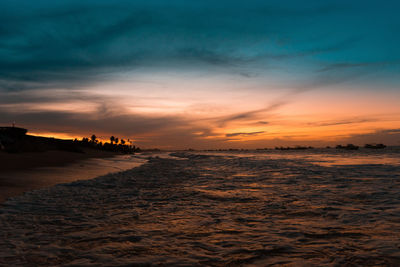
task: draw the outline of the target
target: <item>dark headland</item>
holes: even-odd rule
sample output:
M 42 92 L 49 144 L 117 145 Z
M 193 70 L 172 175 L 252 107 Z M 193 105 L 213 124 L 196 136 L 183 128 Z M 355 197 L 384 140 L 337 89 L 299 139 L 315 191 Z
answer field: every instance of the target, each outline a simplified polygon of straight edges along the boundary
M 81 140 L 66 140 L 54 138 L 29 135 L 27 129 L 16 127 L 0 127 L 0 171 L 18 171 L 41 167 L 46 167 L 66 165 L 75 162 L 90 158 L 99 158 L 112 157 L 121 154 L 131 154 L 141 150 L 129 142 L 128 143 L 122 139 L 118 142 L 117 138 L 112 137 L 110 142 L 105 143 L 98 141 L 95 135 L 90 138 L 84 138 Z

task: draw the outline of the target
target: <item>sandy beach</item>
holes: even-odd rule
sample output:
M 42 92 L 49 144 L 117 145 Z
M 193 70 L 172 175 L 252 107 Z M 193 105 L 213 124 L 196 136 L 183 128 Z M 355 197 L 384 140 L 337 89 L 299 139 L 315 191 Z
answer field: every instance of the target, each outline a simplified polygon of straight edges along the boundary
M 12 153 L 0 152 L 0 172 L 20 171 L 43 167 L 60 166 L 66 165 L 83 160 L 91 158 L 101 158 L 112 157 L 119 154 L 117 153 L 92 149 L 85 149 L 83 153 L 79 153 L 64 151 L 55 150 L 51 151 L 39 152 Z
M 16 265 L 71 266 L 264 266 L 276 265 L 299 266 L 398 266 L 400 262 L 400 202 L 399 163 L 386 164 L 381 152 L 381 163 L 356 162 L 352 164 L 350 158 L 362 156 L 368 159 L 369 152 L 346 153 L 340 152 L 345 160 L 328 165 L 320 164 L 324 157 L 320 151 L 317 159 L 304 160 L 297 154 L 286 153 L 279 157 L 258 153 L 245 155 L 233 153 L 222 155 L 174 153 L 175 158 L 152 158 L 146 164 L 130 170 L 106 175 L 95 179 L 73 182 L 35 191 L 10 199 L 0 209 L 0 265 L 12 262 Z M 398 152 L 392 152 L 386 158 L 398 156 Z
M 138 161 L 134 161 L 130 160 L 130 155 L 122 155 L 118 153 L 89 149 L 85 149 L 85 153 L 78 153 L 62 151 L 49 151 L 37 153 L 19 153 L 13 154 L 0 152 L 0 204 L 10 197 L 20 195 L 25 192 L 51 186 L 60 183 L 64 183 L 84 179 L 89 179 L 112 172 L 124 170 L 138 166 Z

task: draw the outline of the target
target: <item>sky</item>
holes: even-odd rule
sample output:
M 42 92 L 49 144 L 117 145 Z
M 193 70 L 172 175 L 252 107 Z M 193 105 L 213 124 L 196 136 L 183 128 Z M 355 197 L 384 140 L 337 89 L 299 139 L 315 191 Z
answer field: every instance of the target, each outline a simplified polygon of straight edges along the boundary
M 251 0 L 247 1 L 173 0 L 166 1 L 42 0 L 1 0 L 0 5 L 0 125 L 10 125 L 14 120 L 17 126 L 28 128 L 31 134 L 68 138 L 96 135 L 105 141 L 112 135 L 132 140 L 141 147 L 170 149 L 175 148 L 257 148 L 302 145 L 324 146 L 340 143 L 382 143 L 400 146 L 400 20 L 398 16 L 400 1 L 349 1 L 335 0 L 317 1 Z

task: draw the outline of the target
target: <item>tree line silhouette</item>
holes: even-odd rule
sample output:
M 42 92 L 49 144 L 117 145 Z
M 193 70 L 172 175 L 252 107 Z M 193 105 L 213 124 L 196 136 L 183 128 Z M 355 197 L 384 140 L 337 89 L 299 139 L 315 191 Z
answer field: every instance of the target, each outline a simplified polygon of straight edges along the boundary
M 90 138 L 86 137 L 85 137 L 80 140 L 76 139 L 75 138 L 73 142 L 82 146 L 87 147 L 94 148 L 106 151 L 120 152 L 125 153 L 130 153 L 139 152 L 141 151 L 139 147 L 136 147 L 130 139 L 124 140 L 126 139 L 120 139 L 117 137 L 112 136 L 109 138 L 110 142 L 103 142 L 99 140 L 95 134 L 93 134 Z
M 14 127 L 0 127 L 0 151 L 3 151 L 11 153 L 28 152 L 41 152 L 51 150 L 58 150 L 81 153 L 85 153 L 84 148 L 90 148 L 99 150 L 123 153 L 132 153 L 139 152 L 140 148 L 135 146 L 130 139 L 125 140 L 112 136 L 110 138 L 110 142 L 101 142 L 94 133 L 90 138 L 85 137 L 80 140 L 76 139 L 72 140 L 66 140 L 49 137 L 27 135 L 28 130 L 26 129 L 13 126 Z

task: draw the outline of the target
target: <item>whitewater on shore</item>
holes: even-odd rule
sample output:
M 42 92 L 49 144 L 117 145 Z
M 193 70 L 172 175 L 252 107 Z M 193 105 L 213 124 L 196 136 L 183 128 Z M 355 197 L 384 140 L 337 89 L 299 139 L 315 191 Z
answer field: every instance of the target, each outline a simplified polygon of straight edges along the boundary
M 400 266 L 400 151 L 394 149 L 381 151 L 343 151 L 329 150 L 275 152 L 178 152 L 169 157 L 153 157 L 140 167 L 99 177 L 94 179 L 77 181 L 34 191 L 10 199 L 0 206 L 0 265 L 95 266 L 140 266 L 163 265 L 186 266 L 258 266 L 275 265 L 298 266 L 335 266 L 340 265 L 383 266 Z

